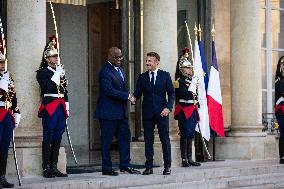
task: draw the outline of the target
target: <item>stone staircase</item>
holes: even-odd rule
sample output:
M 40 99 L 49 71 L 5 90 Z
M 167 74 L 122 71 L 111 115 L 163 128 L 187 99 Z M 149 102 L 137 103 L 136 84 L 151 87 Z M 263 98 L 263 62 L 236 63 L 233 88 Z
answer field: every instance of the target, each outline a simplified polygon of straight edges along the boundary
M 154 168 L 154 174 L 150 176 L 122 174 L 117 177 L 104 176 L 99 173 L 94 173 L 71 175 L 67 178 L 45 179 L 37 177 L 23 179 L 23 186 L 15 188 L 32 189 L 38 189 L 42 188 L 47 189 L 65 189 L 69 188 L 80 189 L 98 189 L 109 188 L 132 189 L 209 189 L 213 188 L 224 189 L 230 188 L 235 189 L 245 189 L 249 188 L 256 189 L 261 189 L 284 188 L 284 165 L 279 165 L 277 160 L 254 160 L 240 161 L 226 160 L 228 161 L 204 162 L 201 167 L 196 167 L 184 168 L 178 167 L 172 168 L 172 175 L 166 176 L 162 176 L 162 168 Z M 14 177 L 13 182 L 17 183 Z

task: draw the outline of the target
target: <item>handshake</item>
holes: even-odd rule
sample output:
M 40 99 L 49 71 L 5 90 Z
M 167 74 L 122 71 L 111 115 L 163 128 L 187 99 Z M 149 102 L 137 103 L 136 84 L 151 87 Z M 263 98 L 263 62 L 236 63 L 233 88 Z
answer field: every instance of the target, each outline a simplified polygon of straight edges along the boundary
M 136 101 L 135 95 L 134 97 L 133 94 L 129 94 L 128 99 L 131 103 L 133 105 L 135 105 Z

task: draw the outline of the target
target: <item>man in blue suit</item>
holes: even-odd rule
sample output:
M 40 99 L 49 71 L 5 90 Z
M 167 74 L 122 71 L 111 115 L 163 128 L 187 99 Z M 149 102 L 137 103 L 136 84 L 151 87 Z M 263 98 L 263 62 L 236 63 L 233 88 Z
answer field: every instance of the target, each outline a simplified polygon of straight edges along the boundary
M 99 75 L 100 91 L 99 95 L 98 102 L 95 113 L 95 118 L 99 119 L 101 131 L 101 140 L 102 170 L 102 174 L 105 175 L 115 176 L 119 174 L 112 169 L 112 164 L 110 156 L 110 147 L 114 136 L 117 138 L 119 147 L 120 159 L 120 172 L 126 172 L 132 174 L 140 174 L 140 172 L 134 169 L 129 167 L 130 163 L 130 149 L 131 135 L 128 123 L 127 106 L 128 100 L 132 101 L 134 99 L 132 95 L 128 93 L 127 89 L 126 80 L 125 76 L 121 67 L 121 62 L 123 58 L 122 54 L 120 49 L 116 47 L 109 48 L 108 56 L 108 60 L 102 68 Z
M 154 130 L 156 123 L 158 129 L 159 137 L 162 144 L 163 156 L 164 164 L 164 168 L 163 175 L 170 175 L 171 173 L 170 166 L 171 168 L 171 146 L 169 136 L 169 114 L 172 110 L 175 97 L 174 94 L 174 89 L 170 75 L 168 72 L 158 69 L 160 58 L 159 54 L 155 52 L 148 52 L 146 59 L 146 65 L 147 71 L 139 76 L 137 81 L 136 88 L 134 95 L 135 98 L 138 99 L 143 95 L 142 111 L 142 117 L 144 130 L 145 150 L 146 162 L 145 164 L 146 168 L 142 175 L 153 174 L 153 158 L 154 152 L 153 148 L 154 140 Z M 168 97 L 168 101 L 166 97 L 166 93 Z

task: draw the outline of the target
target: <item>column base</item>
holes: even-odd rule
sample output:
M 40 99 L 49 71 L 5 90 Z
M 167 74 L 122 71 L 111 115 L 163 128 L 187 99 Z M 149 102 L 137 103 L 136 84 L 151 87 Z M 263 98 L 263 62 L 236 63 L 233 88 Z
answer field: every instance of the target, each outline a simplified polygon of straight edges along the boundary
M 145 145 L 144 141 L 140 142 L 132 142 L 131 145 L 131 163 L 134 164 L 144 165 L 145 161 L 146 161 L 145 154 Z M 181 161 L 180 154 L 180 146 L 179 141 L 176 140 L 172 140 L 171 143 L 171 149 L 172 163 L 172 167 L 180 166 Z M 154 165 L 160 166 L 163 167 L 163 159 L 162 144 L 159 142 L 161 141 L 155 141 L 154 144 Z
M 251 137 L 243 136 L 237 136 L 221 138 L 222 137 L 217 137 L 215 140 L 215 149 L 216 159 L 223 159 L 221 160 L 230 159 L 244 159 L 248 160 L 257 159 L 275 159 L 279 157 L 278 152 L 278 139 L 276 139 L 275 135 L 267 135 L 266 137 L 250 136 Z M 212 149 L 213 149 L 212 145 L 214 145 L 210 141 L 209 146 L 210 154 L 213 155 Z
M 21 148 L 16 148 L 17 158 L 20 174 L 22 176 L 41 176 L 42 174 L 42 151 L 41 147 L 25 148 L 23 148 L 19 147 Z M 11 148 L 10 147 L 7 165 L 7 175 L 14 175 L 18 174 L 16 172 L 15 163 L 13 155 L 13 149 Z M 58 169 L 64 173 L 66 173 L 66 156 L 65 149 L 66 148 L 62 147 L 60 149 L 58 161 Z
M 262 132 L 263 126 L 261 125 L 254 126 L 246 125 L 238 125 L 234 126 L 231 126 L 230 128 L 230 132 L 226 132 L 226 136 L 235 137 L 264 137 L 268 135 L 266 134 L 268 133 Z

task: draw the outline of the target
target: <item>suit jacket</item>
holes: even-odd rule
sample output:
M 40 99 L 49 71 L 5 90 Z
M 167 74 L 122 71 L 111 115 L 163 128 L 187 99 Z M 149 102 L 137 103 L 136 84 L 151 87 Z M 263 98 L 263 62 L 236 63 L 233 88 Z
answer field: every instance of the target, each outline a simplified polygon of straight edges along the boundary
M 142 115 L 143 119 L 149 119 L 153 118 L 154 115 L 159 116 L 163 109 L 167 107 L 170 111 L 172 110 L 175 97 L 174 93 L 174 89 L 171 78 L 169 73 L 165 71 L 159 69 L 157 73 L 156 79 L 154 87 L 151 87 L 150 79 L 149 75 L 149 71 L 146 72 L 139 75 L 136 86 L 136 89 L 134 93 L 134 95 L 138 100 L 143 94 L 142 111 Z M 168 96 L 168 100 L 167 101 L 166 95 Z
M 99 95 L 95 112 L 95 118 L 100 119 L 114 120 L 119 119 L 123 119 L 127 117 L 128 117 L 127 112 L 127 107 L 128 95 L 129 95 L 125 81 L 125 74 L 124 77 L 124 81 L 117 70 L 108 62 L 106 62 L 104 66 L 102 68 L 100 72 L 99 77 L 100 88 Z M 124 72 L 123 71 L 120 67 L 122 73 Z

